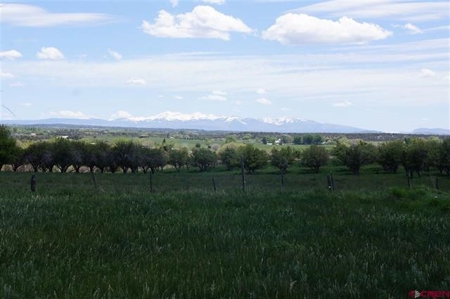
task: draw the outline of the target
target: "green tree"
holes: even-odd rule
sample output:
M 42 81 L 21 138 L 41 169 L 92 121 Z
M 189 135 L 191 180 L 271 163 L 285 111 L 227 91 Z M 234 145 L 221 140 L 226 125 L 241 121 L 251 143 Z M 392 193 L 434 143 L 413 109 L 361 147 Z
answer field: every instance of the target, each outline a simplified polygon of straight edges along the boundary
M 239 153 L 243 156 L 244 160 L 244 167 L 249 175 L 250 174 L 251 174 L 255 172 L 255 171 L 264 167 L 268 164 L 269 156 L 266 152 L 257 148 L 250 144 L 248 144 L 245 146 L 240 148 Z
M 119 141 L 113 146 L 112 150 L 113 156 L 113 160 L 116 165 L 121 168 L 123 173 L 126 174 L 130 169 L 134 173 L 136 173 L 140 165 L 142 165 L 142 155 L 141 146 L 131 141 Z
M 301 164 L 304 166 L 308 167 L 316 172 L 319 172 L 320 168 L 321 167 L 327 164 L 329 160 L 329 154 L 326 150 L 326 149 L 317 145 L 311 145 L 301 153 Z
M 57 138 L 51 145 L 51 154 L 53 155 L 53 159 L 56 166 L 60 171 L 61 173 L 65 173 L 71 165 L 72 163 L 71 153 L 72 147 L 71 141 L 66 139 L 61 138 Z
M 378 155 L 377 162 L 382 166 L 385 171 L 389 171 L 393 173 L 397 173 L 398 167 L 400 166 L 402 159 L 402 154 L 405 146 L 403 141 L 391 141 L 381 144 L 378 148 Z
M 10 131 L 6 126 L 0 125 L 0 172 L 3 166 L 3 165 L 8 164 L 13 162 L 14 158 L 14 153 L 17 149 L 16 141 L 15 140 L 11 135 Z
M 228 171 L 232 170 L 234 168 L 239 165 L 239 161 L 240 161 L 239 155 L 238 148 L 233 146 L 226 146 L 226 147 L 220 150 L 218 154 L 218 156 L 222 164 L 226 166 Z
M 296 136 L 293 138 L 293 142 L 295 145 L 299 145 L 302 144 L 303 140 L 302 142 L 302 137 L 300 136 Z
M 152 173 L 154 173 L 158 169 L 163 169 L 167 163 L 168 159 L 168 155 L 164 148 L 149 148 L 145 147 L 141 149 L 143 150 L 142 154 L 143 154 L 142 158 L 143 162 L 141 166 L 143 170 L 145 174 L 149 168 Z
M 418 173 L 416 174 L 421 178 L 421 174 L 426 167 L 427 163 L 429 148 L 427 143 L 424 139 L 416 138 L 410 141 L 404 148 L 402 155 L 402 165 L 404 166 L 405 170 L 410 177 L 413 177 L 414 173 Z
M 189 152 L 187 148 L 183 147 L 179 149 L 173 149 L 169 151 L 168 164 L 172 165 L 176 170 L 178 172 L 180 171 L 182 167 L 187 165 L 189 161 Z
M 314 140 L 314 136 L 311 134 L 306 134 L 305 136 L 304 134 L 302 141 L 303 139 L 303 144 L 309 145 L 313 143 Z
M 271 159 L 271 165 L 278 168 L 281 171 L 285 172 L 289 166 L 290 167 L 293 164 L 295 160 L 298 155 L 296 151 L 289 146 L 279 149 L 275 147 L 273 149 L 272 147 L 270 161 Z
M 192 153 L 192 157 L 191 161 L 192 165 L 198 167 L 201 172 L 207 171 L 215 166 L 217 159 L 217 158 L 216 154 L 208 149 L 204 148 L 199 148 L 195 147 Z
M 371 164 L 375 162 L 377 157 L 376 147 L 373 145 L 362 141 L 357 144 L 353 144 L 349 146 L 342 143 L 338 142 L 333 151 L 334 156 L 338 158 L 353 174 L 358 175 L 360 174 L 360 170 L 362 166 Z

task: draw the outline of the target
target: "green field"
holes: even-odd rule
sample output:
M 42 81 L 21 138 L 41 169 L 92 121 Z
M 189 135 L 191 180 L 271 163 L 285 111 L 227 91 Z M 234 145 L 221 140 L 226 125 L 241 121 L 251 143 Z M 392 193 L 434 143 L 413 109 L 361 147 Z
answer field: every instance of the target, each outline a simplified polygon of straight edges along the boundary
M 450 179 L 440 176 L 440 191 L 432 189 L 430 177 L 413 178 L 413 189 L 406 189 L 406 179 L 403 174 L 394 175 L 374 174 L 379 170 L 368 168 L 359 178 L 337 168 L 320 174 L 305 173 L 295 169 L 287 173 L 285 188 L 281 188 L 279 176 L 273 169 L 247 177 L 247 191 L 242 193 L 239 173 L 218 170 L 208 173 L 164 171 L 152 175 L 152 183 L 157 192 L 150 193 L 150 176 L 142 174 L 95 174 L 97 189 L 90 174 L 37 173 L 37 192 L 31 193 L 28 186 L 30 173 L 0 173 L 0 298 L 408 298 L 409 290 L 450 290 Z M 333 170 L 337 192 L 326 191 L 326 172 Z M 213 191 L 212 180 L 214 176 L 217 192 Z

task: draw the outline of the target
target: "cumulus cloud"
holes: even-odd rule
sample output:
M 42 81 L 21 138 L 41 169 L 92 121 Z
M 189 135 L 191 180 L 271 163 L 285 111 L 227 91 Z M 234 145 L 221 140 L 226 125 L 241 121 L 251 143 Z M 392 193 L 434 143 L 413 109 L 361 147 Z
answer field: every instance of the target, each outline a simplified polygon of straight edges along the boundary
M 225 40 L 230 40 L 230 32 L 250 33 L 252 30 L 243 22 L 239 19 L 221 13 L 209 6 L 197 6 L 190 12 L 183 14 L 173 15 L 163 10 L 160 11 L 157 18 L 151 23 L 147 21 L 143 21 L 141 27 L 144 33 L 157 37 L 176 38 L 213 38 Z
M 4 58 L 9 60 L 13 60 L 17 58 L 21 58 L 22 56 L 23 55 L 19 52 L 15 50 L 10 50 L 8 51 L 4 51 L 0 52 L 0 58 Z
M 72 25 L 76 24 L 85 25 L 91 23 L 103 23 L 111 21 L 113 18 L 109 15 L 97 13 L 51 13 L 37 6 L 24 4 L 18 4 L 8 3 L 7 5 L 3 5 L 1 9 L 1 15 L 0 22 L 10 24 L 15 26 L 36 27 L 47 27 L 65 25 Z
M 127 118 L 131 118 L 132 116 L 131 114 L 125 111 L 121 110 L 119 111 L 115 112 L 117 113 L 112 114 L 110 118 L 113 119 Z
M 421 69 L 419 75 L 420 77 L 427 78 L 431 78 L 436 77 L 436 73 L 433 71 L 429 69 Z
M 64 59 L 64 56 L 57 48 L 53 47 L 42 47 L 40 53 L 39 51 L 36 55 L 37 58 L 45 60 L 60 60 Z
M 124 57 L 121 54 L 115 51 L 108 49 L 108 52 L 110 56 L 116 60 L 120 60 Z
M 145 79 L 139 78 L 132 78 L 128 80 L 127 81 L 128 84 L 137 85 L 146 85 L 147 83 Z
M 333 103 L 333 105 L 331 106 L 336 107 L 348 107 L 353 106 L 353 103 L 349 102 L 351 101 L 346 100 L 342 102 Z
M 179 2 L 179 0 L 169 0 L 169 1 L 172 6 L 173 7 L 174 7 L 178 6 Z
M 258 103 L 264 105 L 272 105 L 272 102 L 265 98 L 260 98 L 255 101 Z
M 51 112 L 50 114 L 55 117 L 60 118 L 65 118 L 84 119 L 89 119 L 90 117 L 80 111 L 61 110 L 56 112 Z
M 15 77 L 12 73 L 4 72 L 0 72 L 0 78 L 9 79 L 15 78 Z
M 348 17 L 343 17 L 336 21 L 321 19 L 304 14 L 297 14 L 289 13 L 277 18 L 275 24 L 261 34 L 264 40 L 275 40 L 283 44 L 291 45 L 314 44 L 331 44 L 354 43 L 366 43 L 375 40 L 385 39 L 393 33 L 386 30 L 375 24 L 367 23 L 360 23 Z

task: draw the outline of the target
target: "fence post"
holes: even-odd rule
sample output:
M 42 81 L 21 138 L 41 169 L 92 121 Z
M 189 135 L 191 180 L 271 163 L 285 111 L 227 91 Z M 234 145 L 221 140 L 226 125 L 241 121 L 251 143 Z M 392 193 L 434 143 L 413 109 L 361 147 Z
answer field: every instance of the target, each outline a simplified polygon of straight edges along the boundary
M 284 177 L 285 171 L 283 168 L 281 171 L 281 180 L 282 190 L 285 190 L 285 179 Z
M 91 175 L 94 185 L 94 187 L 97 191 L 98 187 L 97 183 L 96 178 L 93 171 L 91 171 Z
M 435 179 L 435 186 L 436 190 L 439 190 L 439 181 L 437 177 Z
M 242 182 L 242 188 L 245 193 L 246 190 L 245 177 L 244 160 L 244 158 L 242 154 L 240 157 L 241 170 Z
M 328 174 L 327 177 L 327 187 L 329 191 L 332 191 L 331 180 L 331 178 Z
M 34 173 L 31 177 L 30 183 L 31 191 L 34 192 L 36 191 L 36 185 L 37 183 L 36 178 Z
M 216 192 L 217 188 L 216 190 L 216 184 L 215 177 L 213 177 L 212 180 L 214 192 Z

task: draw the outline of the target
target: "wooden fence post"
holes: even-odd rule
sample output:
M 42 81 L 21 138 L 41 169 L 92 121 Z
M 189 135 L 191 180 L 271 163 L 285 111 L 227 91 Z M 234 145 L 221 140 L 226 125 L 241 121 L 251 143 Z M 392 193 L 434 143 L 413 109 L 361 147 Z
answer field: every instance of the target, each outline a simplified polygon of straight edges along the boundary
M 285 190 L 285 180 L 284 175 L 285 171 L 283 168 L 281 171 L 281 181 L 282 189 Z
M 94 186 L 97 191 L 98 187 L 95 175 L 93 171 L 91 171 L 91 175 L 94 185 Z
M 216 192 L 217 191 L 216 186 L 216 182 L 214 177 L 213 176 L 212 180 L 214 192 Z
M 30 183 L 31 191 L 34 192 L 36 191 L 36 185 L 37 183 L 36 178 L 34 173 L 31 177 Z

